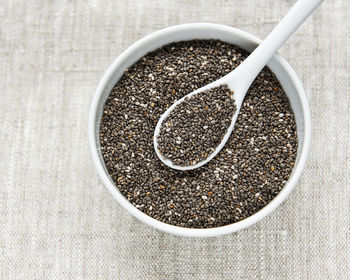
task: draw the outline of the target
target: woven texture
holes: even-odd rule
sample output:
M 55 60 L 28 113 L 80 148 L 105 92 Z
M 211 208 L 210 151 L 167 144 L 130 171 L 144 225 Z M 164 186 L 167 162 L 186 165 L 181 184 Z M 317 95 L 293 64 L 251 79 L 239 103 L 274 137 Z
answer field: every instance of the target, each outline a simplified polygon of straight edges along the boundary
M 350 33 L 350 0 L 327 0 L 279 51 L 290 63 L 302 80 L 308 96 L 312 112 L 313 138 L 307 165 L 296 188 L 284 204 L 258 224 L 240 232 L 219 238 L 193 239 L 172 236 L 152 229 L 138 221 L 121 208 L 104 187 L 98 177 L 89 154 L 87 139 L 87 126 L 89 106 L 97 84 L 106 69 L 117 56 L 132 43 L 143 36 L 166 26 L 189 22 L 214 22 L 237 27 L 264 38 L 293 4 L 295 0 L 205 1 L 136 0 L 128 1 L 9 1 L 1 0 L 0 5 L 0 115 L 0 279 L 334 279 L 350 279 Z

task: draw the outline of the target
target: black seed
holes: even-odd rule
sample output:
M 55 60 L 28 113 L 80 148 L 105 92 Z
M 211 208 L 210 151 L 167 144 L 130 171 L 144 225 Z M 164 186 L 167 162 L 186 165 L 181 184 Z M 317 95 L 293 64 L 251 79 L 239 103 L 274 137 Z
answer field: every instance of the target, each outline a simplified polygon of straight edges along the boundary
M 158 136 L 157 137 L 158 147 L 164 157 L 172 161 L 174 164 L 183 166 L 194 165 L 210 156 L 221 141 L 231 123 L 236 107 L 234 103 L 233 94 L 226 84 L 206 91 L 204 91 L 187 98 L 175 107 L 163 122 Z
M 160 162 L 155 153 L 152 139 L 155 126 L 160 116 L 171 104 L 194 90 L 212 82 L 230 72 L 242 62 L 248 55 L 245 51 L 226 43 L 212 40 L 196 40 L 170 44 L 148 54 L 128 69 L 113 89 L 105 104 L 100 127 L 100 135 L 101 151 L 108 171 L 116 186 L 135 207 L 152 217 L 169 224 L 185 227 L 207 228 L 220 226 L 237 222 L 257 212 L 272 200 L 284 186 L 293 169 L 297 150 L 297 134 L 294 116 L 285 93 L 273 73 L 266 66 L 252 85 L 246 96 L 232 134 L 222 151 L 208 164 L 196 170 L 183 172 L 170 169 Z M 216 133 L 215 129 L 208 125 L 211 133 Z

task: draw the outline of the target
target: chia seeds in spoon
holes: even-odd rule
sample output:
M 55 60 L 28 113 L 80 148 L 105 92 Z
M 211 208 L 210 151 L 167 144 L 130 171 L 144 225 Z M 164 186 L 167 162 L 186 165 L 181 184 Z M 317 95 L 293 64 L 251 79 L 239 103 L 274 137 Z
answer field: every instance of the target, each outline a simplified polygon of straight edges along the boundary
M 166 158 L 172 161 L 174 164 L 182 166 L 194 165 L 199 162 L 205 160 L 215 149 L 220 143 L 227 130 L 231 123 L 236 107 L 234 103 L 233 94 L 230 90 L 227 85 L 207 90 L 186 98 L 179 104 L 175 107 L 163 122 L 158 137 L 158 148 L 161 154 Z
M 197 169 L 184 172 L 169 168 L 160 161 L 155 153 L 152 139 L 155 127 L 161 114 L 177 100 L 191 92 L 218 79 L 231 71 L 243 61 L 248 54 L 244 51 L 232 45 L 218 41 L 208 40 L 197 40 L 170 44 L 146 55 L 127 70 L 115 86 L 106 101 L 100 125 L 100 136 L 101 152 L 107 169 L 116 186 L 127 199 L 142 212 L 162 222 L 183 227 L 200 228 L 217 227 L 237 222 L 252 215 L 268 204 L 283 188 L 293 170 L 297 149 L 297 131 L 293 113 L 286 95 L 273 73 L 265 66 L 250 88 L 243 103 L 233 132 L 222 151 L 207 164 Z

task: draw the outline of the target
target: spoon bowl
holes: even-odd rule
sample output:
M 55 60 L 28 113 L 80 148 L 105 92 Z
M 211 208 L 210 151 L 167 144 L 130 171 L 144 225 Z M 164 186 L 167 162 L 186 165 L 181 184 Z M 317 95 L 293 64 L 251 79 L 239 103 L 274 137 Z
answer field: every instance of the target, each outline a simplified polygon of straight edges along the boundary
M 170 160 L 164 156 L 162 154 L 159 149 L 158 138 L 163 123 L 165 119 L 166 119 L 176 106 L 185 101 L 185 99 L 195 95 L 199 93 L 216 87 L 221 85 L 225 83 L 226 79 L 222 78 L 196 90 L 178 100 L 169 107 L 162 115 L 158 121 L 154 131 L 153 142 L 155 151 L 159 159 L 165 164 L 170 167 L 174 169 L 183 171 L 195 169 L 200 167 L 204 165 L 216 156 L 217 154 L 225 144 L 229 138 L 230 134 L 226 133 L 224 138 L 214 152 L 209 155 L 206 159 L 197 163 L 197 164 L 185 166 L 175 164 Z M 230 125 L 228 129 L 232 131 L 239 112 L 239 110 L 236 110 Z

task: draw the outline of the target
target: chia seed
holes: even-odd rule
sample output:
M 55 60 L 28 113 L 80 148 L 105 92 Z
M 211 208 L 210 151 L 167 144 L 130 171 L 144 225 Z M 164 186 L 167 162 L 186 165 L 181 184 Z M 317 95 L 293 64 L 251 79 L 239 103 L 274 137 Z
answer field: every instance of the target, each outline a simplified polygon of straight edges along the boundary
M 165 223 L 184 227 L 199 228 L 206 228 L 222 226 L 240 221 L 252 215 L 268 204 L 283 188 L 293 170 L 297 149 L 297 134 L 294 116 L 288 100 L 281 86 L 273 73 L 265 66 L 248 91 L 236 122 L 234 130 L 224 148 L 216 157 L 203 167 L 185 172 L 171 169 L 164 165 L 155 154 L 152 137 L 159 118 L 164 111 L 177 100 L 197 89 L 218 79 L 233 70 L 247 57 L 248 53 L 232 45 L 214 40 L 195 40 L 170 44 L 148 54 L 127 69 L 110 94 L 104 106 L 104 111 L 100 125 L 100 135 L 101 151 L 107 169 L 116 186 L 133 205 L 146 214 Z
M 213 153 L 221 141 L 231 123 L 236 107 L 234 103 L 233 94 L 226 84 L 222 86 L 210 89 L 196 94 L 186 98 L 174 108 L 163 122 L 158 137 L 157 135 L 158 148 L 161 154 L 166 158 L 172 161 L 174 164 L 184 166 L 194 165 L 199 162 L 204 160 Z

